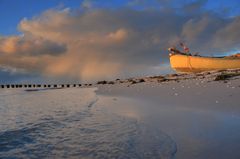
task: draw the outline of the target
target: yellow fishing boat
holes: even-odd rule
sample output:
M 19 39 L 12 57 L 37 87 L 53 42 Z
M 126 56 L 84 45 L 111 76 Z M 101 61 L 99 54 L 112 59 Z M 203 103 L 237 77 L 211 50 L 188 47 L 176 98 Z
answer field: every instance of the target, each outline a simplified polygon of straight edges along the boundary
M 230 55 L 232 56 L 216 57 L 212 57 L 194 56 L 192 55 L 187 53 L 183 53 L 174 48 L 169 48 L 170 54 L 169 53 L 171 67 L 175 70 L 179 72 L 198 72 L 215 70 L 230 69 L 240 68 L 240 54 Z

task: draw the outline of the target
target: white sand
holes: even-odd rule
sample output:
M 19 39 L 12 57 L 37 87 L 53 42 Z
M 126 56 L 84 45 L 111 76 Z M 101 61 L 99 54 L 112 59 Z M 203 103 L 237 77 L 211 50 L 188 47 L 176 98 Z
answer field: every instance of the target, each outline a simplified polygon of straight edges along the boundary
M 216 77 L 216 71 L 210 74 L 204 75 L 204 78 L 195 78 L 191 79 L 191 75 L 183 75 L 189 79 L 179 81 L 159 82 L 146 78 L 146 82 L 131 84 L 128 82 L 111 85 L 97 85 L 98 89 L 97 94 L 101 96 L 99 103 L 107 107 L 109 111 L 128 117 L 133 118 L 140 122 L 144 123 L 153 129 L 159 129 L 167 134 L 176 142 L 177 148 L 176 158 L 239 158 L 240 154 L 239 150 L 240 144 L 240 75 L 225 81 L 216 81 L 212 80 Z M 182 76 L 176 78 L 184 78 Z

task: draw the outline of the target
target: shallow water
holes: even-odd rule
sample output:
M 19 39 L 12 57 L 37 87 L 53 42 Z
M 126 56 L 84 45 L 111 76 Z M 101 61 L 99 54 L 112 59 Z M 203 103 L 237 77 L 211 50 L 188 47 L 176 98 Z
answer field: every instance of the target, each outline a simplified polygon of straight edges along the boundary
M 226 158 L 231 159 L 240 158 L 240 153 L 239 149 L 240 145 L 240 109 L 235 109 L 235 107 L 219 105 L 219 109 L 210 109 L 207 105 L 200 106 L 190 105 L 186 105 L 182 102 L 176 105 L 163 105 L 156 101 L 145 98 L 130 98 L 117 95 L 114 96 L 95 94 L 96 88 L 70 88 L 68 89 L 44 90 L 27 92 L 23 90 L 17 90 L 11 89 L 0 90 L 0 158 L 85 158 L 89 159 L 106 158 L 118 158 L 123 159 L 134 158 L 138 159 L 151 158 L 165 159 L 172 158 L 182 159 L 189 158 L 199 159 L 206 158 L 217 159 Z M 226 109 L 220 109 L 222 107 Z
M 29 92 L 22 90 L 7 89 L 9 90 L 0 90 L 0 158 L 120 158 L 124 159 L 131 158 L 173 158 L 177 150 L 176 142 L 167 134 L 157 127 L 153 127 L 143 120 L 132 115 L 108 108 L 110 102 L 116 100 L 111 98 L 107 99 L 102 96 L 97 96 L 95 92 L 95 88 L 87 89 L 66 89 L 33 91 Z

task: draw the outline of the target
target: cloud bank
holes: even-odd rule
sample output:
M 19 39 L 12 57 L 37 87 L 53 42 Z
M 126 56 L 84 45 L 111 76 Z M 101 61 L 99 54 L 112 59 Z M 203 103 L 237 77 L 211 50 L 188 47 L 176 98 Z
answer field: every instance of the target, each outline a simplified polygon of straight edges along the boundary
M 197 1 L 186 4 L 180 8 L 169 8 L 167 1 L 159 1 L 159 8 L 148 8 L 134 9 L 128 6 L 115 9 L 103 8 L 91 8 L 92 4 L 88 1 L 84 2 L 84 8 L 80 8 L 76 10 L 72 10 L 68 8 L 62 9 L 50 9 L 31 19 L 23 19 L 19 24 L 18 29 L 22 32 L 22 36 L 16 36 L 0 37 L 0 66 L 15 69 L 23 70 L 29 73 L 37 73 L 42 76 L 58 78 L 69 80 L 91 81 L 103 79 L 113 79 L 119 77 L 139 76 L 164 71 L 163 69 L 155 69 L 163 67 L 166 71 L 171 68 L 165 66 L 169 64 L 167 49 L 170 46 L 175 45 L 180 41 L 186 42 L 193 52 L 199 52 L 203 55 L 210 54 L 221 54 L 226 52 L 240 49 L 240 16 L 229 17 L 223 16 L 211 11 L 203 10 L 204 1 Z M 140 1 L 136 1 L 128 5 L 135 5 L 144 3 Z

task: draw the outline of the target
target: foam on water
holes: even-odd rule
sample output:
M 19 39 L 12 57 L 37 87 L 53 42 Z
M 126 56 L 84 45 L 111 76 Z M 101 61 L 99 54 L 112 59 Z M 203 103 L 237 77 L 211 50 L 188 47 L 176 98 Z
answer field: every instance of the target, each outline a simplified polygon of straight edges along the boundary
M 71 89 L 51 90 L 31 92 L 27 92 L 22 90 L 1 90 L 0 95 L 0 158 L 125 158 L 172 158 L 176 152 L 176 145 L 170 137 L 159 130 L 150 129 L 144 124 L 137 120 L 108 111 L 99 105 L 95 104 L 99 98 L 95 93 L 95 88 L 91 89 Z

